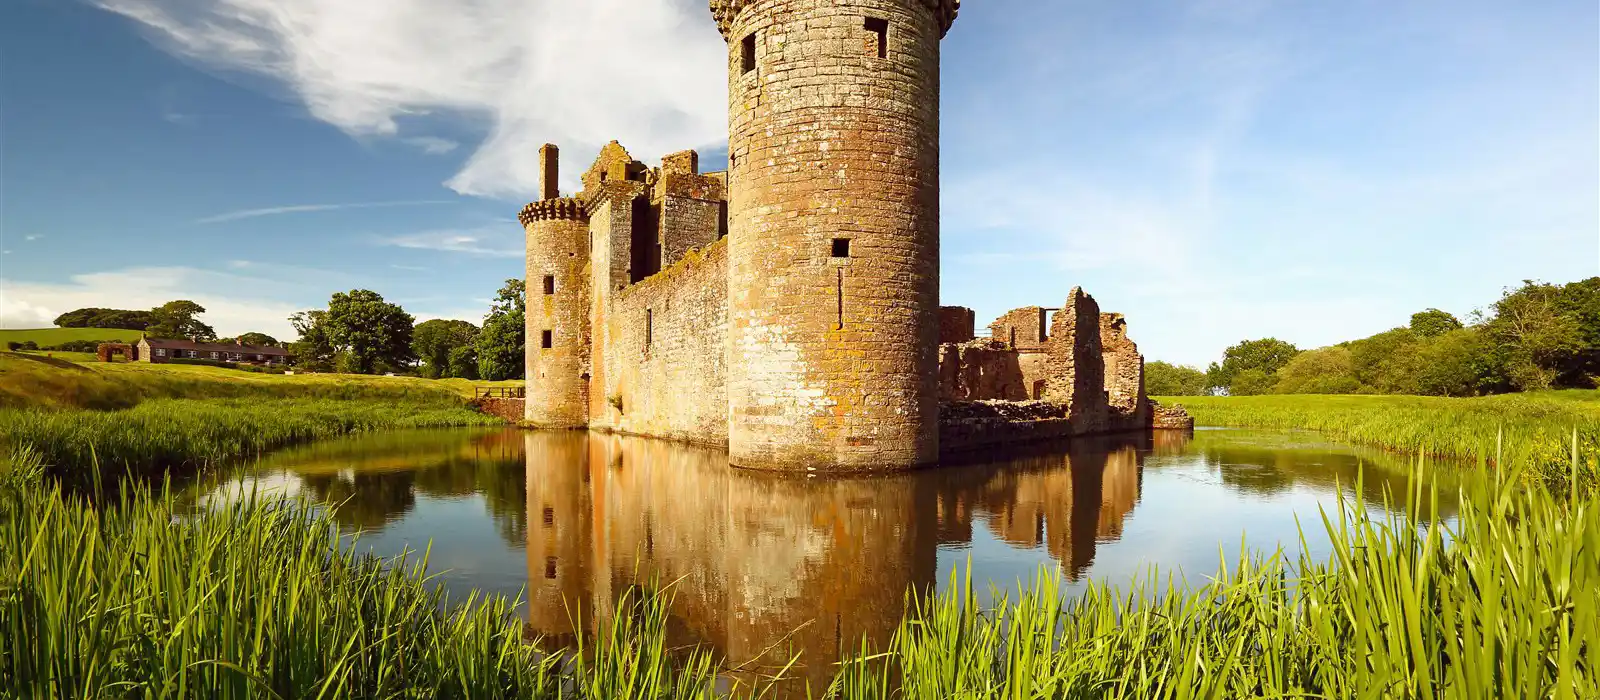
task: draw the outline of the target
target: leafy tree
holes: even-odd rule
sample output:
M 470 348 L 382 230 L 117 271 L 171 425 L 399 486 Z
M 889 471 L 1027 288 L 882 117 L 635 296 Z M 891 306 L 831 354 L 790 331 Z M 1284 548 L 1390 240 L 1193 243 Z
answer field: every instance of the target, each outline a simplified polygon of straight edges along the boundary
M 288 318 L 297 332 L 298 340 L 290 344 L 290 351 L 296 366 L 309 371 L 329 371 L 333 370 L 334 350 L 332 344 L 328 337 L 325 323 L 326 310 L 309 310 L 295 313 Z
M 22 347 L 22 343 L 15 341 L 7 341 L 6 346 L 7 350 L 11 352 L 15 352 L 19 351 Z
M 1447 312 L 1434 308 L 1430 308 L 1411 316 L 1409 329 L 1419 337 L 1430 338 L 1463 328 L 1463 324 L 1455 317 Z
M 414 318 L 397 305 L 387 302 L 378 293 L 368 290 L 353 290 L 347 293 L 334 293 L 323 320 L 327 339 L 335 351 L 340 372 L 367 373 L 404 369 L 412 360 L 411 347 Z
M 1273 338 L 1247 340 L 1226 349 L 1222 364 L 1212 363 L 1207 372 L 1208 386 L 1229 389 L 1229 394 L 1237 394 L 1233 386 L 1236 375 L 1246 370 L 1258 370 L 1267 378 L 1269 387 L 1271 376 L 1300 351 L 1290 343 Z M 1252 375 L 1251 381 L 1257 381 Z
M 525 373 L 526 309 L 524 280 L 509 278 L 500 290 L 476 340 L 479 378 L 492 381 L 522 378 Z
M 1363 385 L 1378 393 L 1397 394 L 1416 394 L 1420 390 L 1417 383 L 1418 359 L 1416 348 L 1421 340 L 1410 328 L 1401 327 L 1345 344 L 1350 350 L 1356 379 Z
M 148 311 L 88 307 L 67 312 L 57 317 L 54 322 L 56 326 L 64 328 L 111 328 L 135 330 L 145 330 L 154 321 L 152 312 Z
M 1162 361 L 1152 361 L 1145 365 L 1145 379 L 1146 393 L 1153 396 L 1194 396 L 1206 394 L 1206 374 L 1199 369 L 1191 366 L 1176 365 Z
M 452 348 L 448 354 L 449 377 L 454 377 L 475 380 L 479 378 L 478 371 L 478 361 L 476 347 L 469 345 Z
M 1230 381 L 1229 394 L 1239 396 L 1267 394 L 1272 390 L 1273 382 L 1272 376 L 1260 368 L 1252 367 L 1240 371 L 1234 374 Z
M 1569 299 L 1562 288 L 1555 285 L 1525 280 L 1522 287 L 1504 292 L 1502 297 L 1492 305 L 1492 316 L 1482 324 L 1486 339 L 1502 358 L 1510 381 L 1519 390 L 1548 389 L 1563 379 L 1573 381 L 1572 375 L 1581 372 L 1592 349 L 1584 347 L 1583 313 L 1576 308 L 1584 305 L 1588 282 L 1581 283 L 1579 292 Z
M 422 362 L 421 371 L 422 377 L 433 378 L 453 376 L 450 370 L 450 354 L 455 348 L 473 345 L 479 329 L 470 322 L 458 320 L 434 319 L 416 325 L 413 332 L 412 347 L 415 356 Z
M 205 308 L 192 301 L 186 300 L 175 300 L 151 310 L 153 321 L 151 325 L 145 329 L 148 335 L 159 338 L 181 338 L 205 341 L 215 340 L 217 336 L 213 328 L 195 318 L 200 314 L 205 313 Z
M 1425 340 L 1416 347 L 1416 387 L 1419 394 L 1445 396 L 1470 396 L 1507 391 L 1510 387 L 1510 383 L 1498 358 L 1491 350 L 1481 332 L 1475 328 L 1462 328 Z
M 1276 372 L 1272 392 L 1279 394 L 1344 394 L 1361 393 L 1362 387 L 1356 377 L 1352 352 L 1348 348 L 1335 346 L 1304 351 L 1298 354 Z
M 237 342 L 245 345 L 260 346 L 272 346 L 278 344 L 278 340 L 272 336 L 264 333 L 256 332 L 248 332 L 240 335 L 236 338 Z

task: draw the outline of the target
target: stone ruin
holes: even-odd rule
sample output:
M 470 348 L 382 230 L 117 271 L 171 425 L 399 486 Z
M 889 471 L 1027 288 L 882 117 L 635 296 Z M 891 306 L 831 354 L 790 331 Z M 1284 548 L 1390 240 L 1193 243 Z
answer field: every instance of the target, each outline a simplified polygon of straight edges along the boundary
M 1123 314 L 1101 312 L 1095 299 L 1075 286 L 1061 308 L 1025 307 L 1007 312 L 990 325 L 988 338 L 976 338 L 971 309 L 947 306 L 940 309 L 939 394 L 941 405 L 941 450 L 946 453 L 982 447 L 1095 434 L 1162 429 L 1192 429 L 1194 423 L 1181 406 L 1165 407 L 1150 399 L 1144 391 L 1144 360 L 1128 333 Z

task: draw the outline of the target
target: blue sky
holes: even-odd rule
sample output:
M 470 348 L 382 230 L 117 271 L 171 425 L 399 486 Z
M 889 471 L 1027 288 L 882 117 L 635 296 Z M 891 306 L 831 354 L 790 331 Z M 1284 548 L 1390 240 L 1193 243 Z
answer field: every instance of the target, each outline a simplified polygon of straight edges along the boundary
M 942 48 L 942 301 L 975 308 L 981 325 L 1010 307 L 1059 304 L 1075 284 L 1125 315 L 1146 357 L 1201 365 L 1241 338 L 1275 336 L 1308 348 L 1386 330 L 1427 306 L 1467 315 L 1525 277 L 1562 282 L 1600 274 L 1600 6 L 1590 0 L 1189 1 L 969 0 Z M 373 288 L 418 316 L 480 319 L 501 280 L 522 274 L 517 208 L 535 193 L 537 146 L 560 143 L 567 190 L 603 142 L 616 138 L 647 163 L 680 148 L 698 148 L 708 169 L 719 167 L 725 145 L 724 48 L 702 0 L 385 0 L 8 0 L 0 19 L 0 326 L 36 327 L 77 306 L 145 308 L 175 297 L 197 299 L 218 331 L 290 334 L 285 317 L 349 288 Z

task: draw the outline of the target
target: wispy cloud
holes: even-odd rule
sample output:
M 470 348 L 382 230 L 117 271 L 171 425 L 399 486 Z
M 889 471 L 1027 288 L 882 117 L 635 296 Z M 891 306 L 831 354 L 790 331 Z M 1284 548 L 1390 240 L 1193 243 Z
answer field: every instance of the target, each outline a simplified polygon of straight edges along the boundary
M 453 200 L 411 200 L 403 201 L 327 204 L 291 205 L 234 211 L 195 220 L 195 224 L 208 224 L 284 214 L 331 211 L 351 209 L 454 204 Z
M 36 241 L 41 239 L 45 236 L 38 234 L 31 234 L 23 236 L 25 241 Z
M 513 232 L 507 233 L 503 226 L 470 229 L 452 230 L 437 230 L 383 237 L 379 242 L 383 245 L 414 249 L 434 250 L 497 257 L 522 257 L 525 251 L 518 244 L 522 238 Z
M 390 0 L 380 3 L 315 0 L 92 0 L 101 7 L 140 22 L 169 52 L 213 66 L 266 76 L 289 88 L 314 116 L 354 136 L 406 138 L 409 120 L 419 114 L 445 113 L 487 120 L 488 136 L 447 185 L 464 194 L 517 197 L 537 189 L 537 147 L 553 141 L 581 154 L 616 137 L 645 159 L 683 148 L 707 146 L 725 138 L 725 46 L 701 0 L 586 0 L 582 2 L 528 2 L 524 0 L 477 0 L 467 4 L 419 0 Z M 570 182 L 579 169 L 567 168 Z
M 420 272 L 429 270 L 426 267 L 418 266 L 395 264 L 391 264 L 390 267 L 394 269 L 406 271 Z
M 207 309 L 204 319 L 225 336 L 251 331 L 265 332 L 278 337 L 293 337 L 293 331 L 286 318 L 303 306 L 285 301 L 304 295 L 304 281 L 288 282 L 187 267 L 130 268 L 76 275 L 64 283 L 24 282 L 0 278 L 0 328 L 30 328 L 49 327 L 61 312 L 84 307 L 151 308 L 176 298 L 191 299 Z
M 404 138 L 404 142 L 417 148 L 427 155 L 440 155 L 454 151 L 460 146 L 459 142 L 441 138 L 428 136 Z

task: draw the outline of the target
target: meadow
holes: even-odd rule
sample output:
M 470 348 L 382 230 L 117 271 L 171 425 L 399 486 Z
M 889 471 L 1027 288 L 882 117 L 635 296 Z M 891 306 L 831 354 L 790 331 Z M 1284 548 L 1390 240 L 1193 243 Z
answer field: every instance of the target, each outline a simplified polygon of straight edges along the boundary
M 132 343 L 137 342 L 143 335 L 143 331 L 124 329 L 86 328 L 43 328 L 39 329 L 0 329 L 0 349 L 8 342 L 34 342 L 40 347 L 54 346 L 69 341 L 118 341 Z
M 1579 481 L 1591 487 L 1600 481 L 1600 390 L 1570 390 L 1513 394 L 1474 398 L 1454 398 L 1387 395 L 1274 395 L 1223 397 L 1158 397 L 1165 404 L 1182 404 L 1201 426 L 1216 426 L 1314 430 L 1336 439 L 1413 454 L 1468 460 L 1480 458 L 1525 464 L 1527 472 L 1559 483 L 1568 477 L 1570 458 L 1575 448 L 1580 460 Z
M 1022 594 L 982 607 L 969 579 L 956 579 L 946 593 L 930 598 L 908 593 L 904 621 L 887 647 L 848 654 L 826 696 L 838 698 L 1144 698 L 1303 697 L 1576 698 L 1600 695 L 1600 515 L 1588 500 L 1517 482 L 1513 470 L 1477 473 L 1483 485 L 1461 492 L 1462 507 L 1454 524 L 1389 519 L 1353 505 L 1324 517 L 1336 551 L 1324 561 L 1282 552 L 1224 558 L 1213 581 L 1191 589 L 1164 584 L 1159 571 L 1125 585 L 1095 584 L 1079 599 L 1064 603 L 1055 573 L 1042 573 Z M 40 476 L 39 457 L 20 451 L 0 467 L 0 695 L 19 697 L 197 697 L 710 698 L 732 683 L 731 697 L 769 696 L 774 678 L 735 674 L 701 651 L 666 645 L 669 584 L 623 592 L 614 615 L 593 621 L 598 634 L 576 653 L 542 654 L 504 598 L 446 600 L 413 558 L 382 561 L 358 554 L 325 512 L 286 502 L 253 499 L 188 513 L 170 493 L 129 484 L 109 507 L 91 505 Z

